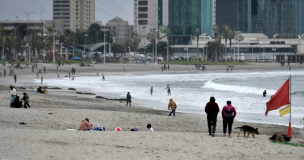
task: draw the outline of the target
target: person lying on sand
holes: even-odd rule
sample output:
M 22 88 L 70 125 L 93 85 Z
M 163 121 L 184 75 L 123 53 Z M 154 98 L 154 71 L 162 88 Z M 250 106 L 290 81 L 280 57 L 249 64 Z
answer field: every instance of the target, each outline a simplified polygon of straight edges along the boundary
M 94 128 L 89 124 L 89 120 L 90 119 L 86 118 L 80 122 L 80 126 L 79 130 L 83 130 L 83 131 L 91 129 L 94 130 Z

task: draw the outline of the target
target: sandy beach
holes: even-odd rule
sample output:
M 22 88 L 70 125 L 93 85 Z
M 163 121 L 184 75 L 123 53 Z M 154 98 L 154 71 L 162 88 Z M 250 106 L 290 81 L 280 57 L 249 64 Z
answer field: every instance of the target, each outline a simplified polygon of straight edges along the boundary
M 10 95 L 6 95 L 9 85 L 14 85 L 14 78 L 9 76 L 9 68 L 0 66 L 1 75 L 0 80 L 0 98 L 1 102 L 0 109 L 1 114 L 0 118 L 2 131 L 0 132 L 1 148 L 0 159 L 253 159 L 304 159 L 303 147 L 297 147 L 272 143 L 267 139 L 276 132 L 287 133 L 288 127 L 279 125 L 243 122 L 234 121 L 233 128 L 248 125 L 259 129 L 260 134 L 253 137 L 246 138 L 242 136 L 237 137 L 239 130 L 233 129 L 231 137 L 223 137 L 223 127 L 222 118 L 218 117 L 216 133 L 215 137 L 208 136 L 207 119 L 204 113 L 199 114 L 177 113 L 176 117 L 169 117 L 168 112 L 146 108 L 138 103 L 132 103 L 132 107 L 126 107 L 124 102 L 100 99 L 96 99 L 94 95 L 86 95 L 76 94 L 77 90 L 57 89 L 48 89 L 48 94 L 39 94 L 35 92 L 39 85 L 33 82 L 39 69 L 43 72 L 43 67 L 46 67 L 47 73 L 38 74 L 46 79 L 57 78 L 58 73 L 61 79 L 69 73 L 72 67 L 76 68 L 76 76 L 96 76 L 97 72 L 108 74 L 163 74 L 183 72 L 197 72 L 194 66 L 176 65 L 170 65 L 170 71 L 160 72 L 161 66 L 152 64 L 148 66 L 136 64 L 120 64 L 96 65 L 92 68 L 75 65 L 65 65 L 58 70 L 52 64 L 38 64 L 38 68 L 33 73 L 31 69 L 13 69 L 17 75 L 17 86 L 20 95 L 25 92 L 29 95 L 31 108 L 26 109 L 9 108 Z M 258 63 L 250 65 L 235 66 L 234 70 L 245 70 L 249 72 L 260 70 L 288 70 L 288 67 L 281 68 L 279 64 L 265 63 Z M 66 130 L 79 128 L 79 122 L 85 118 L 89 118 L 92 125 L 106 127 L 106 132 L 89 131 L 83 132 Z M 304 129 L 293 128 L 293 136 L 292 143 L 304 144 Z M 225 70 L 227 66 L 215 65 L 206 66 L 208 72 L 215 72 Z M 292 70 L 304 70 L 303 66 L 292 65 Z M 145 126 L 150 123 L 155 132 L 149 132 Z M 138 132 L 129 132 L 132 127 L 140 128 Z M 123 131 L 118 133 L 114 131 L 116 127 L 121 127 Z M 6 78 L 3 77 L 3 69 L 6 69 Z M 123 73 L 123 67 L 127 69 Z M 18 124 L 22 122 L 26 125 Z

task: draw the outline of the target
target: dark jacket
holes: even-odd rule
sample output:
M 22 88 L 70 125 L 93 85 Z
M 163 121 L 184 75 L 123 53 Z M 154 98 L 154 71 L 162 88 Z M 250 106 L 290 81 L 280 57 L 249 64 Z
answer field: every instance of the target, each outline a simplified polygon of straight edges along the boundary
M 16 100 L 12 103 L 11 104 L 12 107 L 15 108 L 21 108 L 22 107 L 22 103 L 23 102 L 19 101 L 20 100 L 16 98 Z
M 127 101 L 131 101 L 131 95 L 126 95 Z
M 219 111 L 220 111 L 220 110 L 217 103 L 213 102 L 209 102 L 206 104 L 205 111 L 208 116 L 217 116 Z
M 24 95 L 22 99 L 20 99 L 25 101 L 25 103 L 29 103 L 29 99 L 28 95 Z

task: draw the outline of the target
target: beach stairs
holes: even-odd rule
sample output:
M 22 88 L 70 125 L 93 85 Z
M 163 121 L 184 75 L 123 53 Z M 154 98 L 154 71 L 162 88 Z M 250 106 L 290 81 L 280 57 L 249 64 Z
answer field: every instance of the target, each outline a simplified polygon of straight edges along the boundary
M 61 63 L 70 64 L 67 60 L 66 62 L 66 58 L 61 56 L 62 55 L 55 54 L 55 57 L 56 59 L 61 61 Z M 53 58 L 53 54 L 51 53 L 46 56 L 46 60 L 51 60 L 49 59 Z

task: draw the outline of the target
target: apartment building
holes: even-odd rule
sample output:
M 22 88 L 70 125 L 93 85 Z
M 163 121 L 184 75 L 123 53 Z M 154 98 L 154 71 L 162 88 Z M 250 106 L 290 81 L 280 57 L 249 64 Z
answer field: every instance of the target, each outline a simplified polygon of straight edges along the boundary
M 73 31 L 84 31 L 88 29 L 89 25 L 95 22 L 95 0 L 53 0 L 53 20 L 56 21 L 60 21 L 63 23 L 58 23 L 56 24 L 61 24 L 63 25 L 58 28 L 62 27 L 64 31 L 68 29 L 72 30 Z

